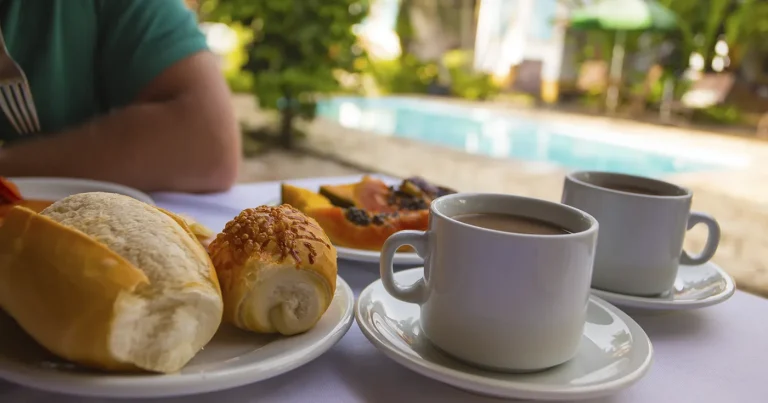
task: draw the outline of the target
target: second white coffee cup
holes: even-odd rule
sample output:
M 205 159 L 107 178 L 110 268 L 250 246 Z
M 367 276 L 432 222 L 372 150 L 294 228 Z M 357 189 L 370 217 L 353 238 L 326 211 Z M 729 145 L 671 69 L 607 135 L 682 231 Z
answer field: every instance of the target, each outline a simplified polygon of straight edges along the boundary
M 711 259 L 716 252 L 720 237 L 720 231 L 717 221 L 707 214 L 691 211 L 692 191 L 670 183 L 655 179 L 617 173 L 584 171 L 570 173 L 565 178 L 562 199 L 563 203 L 587 212 L 598 220 L 601 228 L 597 248 L 592 286 L 603 290 L 630 295 L 651 296 L 662 294 L 672 289 L 681 263 L 688 265 L 700 265 Z M 684 238 L 687 230 L 700 223 L 706 225 L 709 233 L 704 249 L 698 254 L 690 254 L 683 249 Z
M 535 371 L 565 363 L 577 353 L 584 329 L 599 224 L 592 216 L 573 207 L 531 198 L 498 194 L 452 194 L 431 202 L 429 231 L 401 231 L 390 237 L 382 248 L 380 270 L 383 285 L 393 297 L 421 305 L 420 325 L 425 335 L 436 347 L 465 362 L 488 369 L 508 371 Z M 424 259 L 424 278 L 407 288 L 394 282 L 392 256 L 403 245 L 412 245 Z M 483 215 L 495 215 L 487 226 L 471 224 L 483 221 Z M 510 228 L 500 228 L 495 225 L 508 221 Z M 519 220 L 522 232 L 514 232 Z M 471 220 L 461 220 L 466 215 L 475 215 Z

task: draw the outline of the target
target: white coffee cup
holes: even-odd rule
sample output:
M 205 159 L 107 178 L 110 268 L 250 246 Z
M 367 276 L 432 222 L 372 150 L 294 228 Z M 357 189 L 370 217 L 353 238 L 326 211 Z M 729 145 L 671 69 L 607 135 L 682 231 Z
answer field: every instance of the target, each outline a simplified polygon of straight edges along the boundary
M 649 296 L 662 294 L 672 289 L 680 264 L 691 265 L 703 264 L 712 258 L 719 244 L 720 231 L 717 221 L 711 216 L 698 212 L 691 212 L 692 193 L 688 189 L 660 180 L 616 173 L 583 171 L 568 174 L 565 180 L 561 203 L 575 207 L 592 215 L 598 220 L 600 227 L 592 284 L 594 288 L 630 295 Z M 683 249 L 685 233 L 699 222 L 708 226 L 709 234 L 703 251 L 697 255 L 691 255 Z
M 430 205 L 429 231 L 402 231 L 394 234 L 384 244 L 381 255 L 380 272 L 384 287 L 394 298 L 421 305 L 420 325 L 425 335 L 437 348 L 467 363 L 488 369 L 520 372 L 535 371 L 559 365 L 574 357 L 578 349 L 584 328 L 598 228 L 598 222 L 588 214 L 566 205 L 518 196 L 497 194 L 452 194 L 434 200 Z M 477 213 L 508 214 L 546 221 L 571 232 L 555 235 L 525 234 L 499 231 L 471 225 L 450 217 Z M 410 286 L 404 287 L 395 283 L 393 277 L 392 258 L 396 250 L 403 245 L 412 245 L 424 259 L 424 278 Z

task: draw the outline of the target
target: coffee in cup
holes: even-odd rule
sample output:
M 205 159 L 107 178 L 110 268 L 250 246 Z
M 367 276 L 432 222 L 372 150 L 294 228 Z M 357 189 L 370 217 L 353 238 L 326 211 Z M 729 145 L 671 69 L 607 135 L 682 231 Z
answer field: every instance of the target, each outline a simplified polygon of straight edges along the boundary
M 547 221 L 517 215 L 507 214 L 485 213 L 471 213 L 453 216 L 452 218 L 460 222 L 487 229 L 505 232 L 527 234 L 555 235 L 571 233 L 567 229 Z
M 518 372 L 537 371 L 562 364 L 574 357 L 581 341 L 586 315 L 598 228 L 597 221 L 590 215 L 566 205 L 518 196 L 497 194 L 459 194 L 445 195 L 430 204 L 430 223 L 427 231 L 401 231 L 391 236 L 382 247 L 380 269 L 383 286 L 392 296 L 403 301 L 419 304 L 421 308 L 420 325 L 427 339 L 439 349 L 460 360 L 486 369 Z M 395 250 L 404 245 L 413 246 L 424 259 L 424 278 L 406 288 L 394 282 L 392 260 Z
M 691 212 L 692 193 L 686 189 L 668 182 L 637 176 L 605 172 L 583 172 L 569 173 L 565 179 L 561 203 L 583 210 L 596 218 L 600 225 L 592 284 L 594 288 L 630 295 L 649 296 L 662 294 L 672 289 L 676 278 L 679 264 L 692 265 L 703 264 L 712 258 L 719 244 L 720 231 L 717 221 L 711 216 L 698 212 Z M 697 255 L 692 255 L 682 249 L 686 231 L 699 223 L 708 226 L 709 234 L 703 251 Z

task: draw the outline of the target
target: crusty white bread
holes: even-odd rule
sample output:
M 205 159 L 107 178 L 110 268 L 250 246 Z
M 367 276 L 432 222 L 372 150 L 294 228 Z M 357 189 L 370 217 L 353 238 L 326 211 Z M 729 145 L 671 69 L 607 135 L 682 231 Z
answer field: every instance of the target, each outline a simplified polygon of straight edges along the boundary
M 324 232 L 315 221 L 289 205 L 275 206 L 265 206 L 245 210 L 227 224 L 210 245 L 209 250 L 220 281 L 224 300 L 224 320 L 244 329 L 259 333 L 279 333 L 285 335 L 292 335 L 304 332 L 313 327 L 329 307 L 335 293 L 337 273 L 337 259 L 336 250 Z
M 39 214 L 20 207 L 12 209 L 0 231 L 0 305 L 37 341 L 56 355 L 84 365 L 110 370 L 143 370 L 166 373 L 178 371 L 213 337 L 221 321 L 223 306 L 219 284 L 209 256 L 182 219 L 166 211 L 122 195 L 96 192 L 74 195 L 58 201 Z

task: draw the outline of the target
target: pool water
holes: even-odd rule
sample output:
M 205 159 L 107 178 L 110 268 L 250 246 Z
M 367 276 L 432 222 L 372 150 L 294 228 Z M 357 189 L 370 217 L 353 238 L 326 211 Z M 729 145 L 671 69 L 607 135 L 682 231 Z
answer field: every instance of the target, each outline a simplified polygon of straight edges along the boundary
M 498 158 L 507 158 L 552 163 L 571 170 L 600 170 L 655 177 L 676 173 L 691 172 L 723 168 L 723 166 L 707 161 L 646 150 L 610 141 L 622 134 L 607 132 L 596 136 L 592 129 L 589 136 L 576 135 L 587 130 L 562 122 L 549 122 L 495 112 L 488 109 L 469 107 L 437 101 L 403 97 L 364 98 L 358 97 L 336 97 L 318 103 L 318 114 L 338 122 L 344 126 L 369 131 L 383 135 L 407 138 Z

